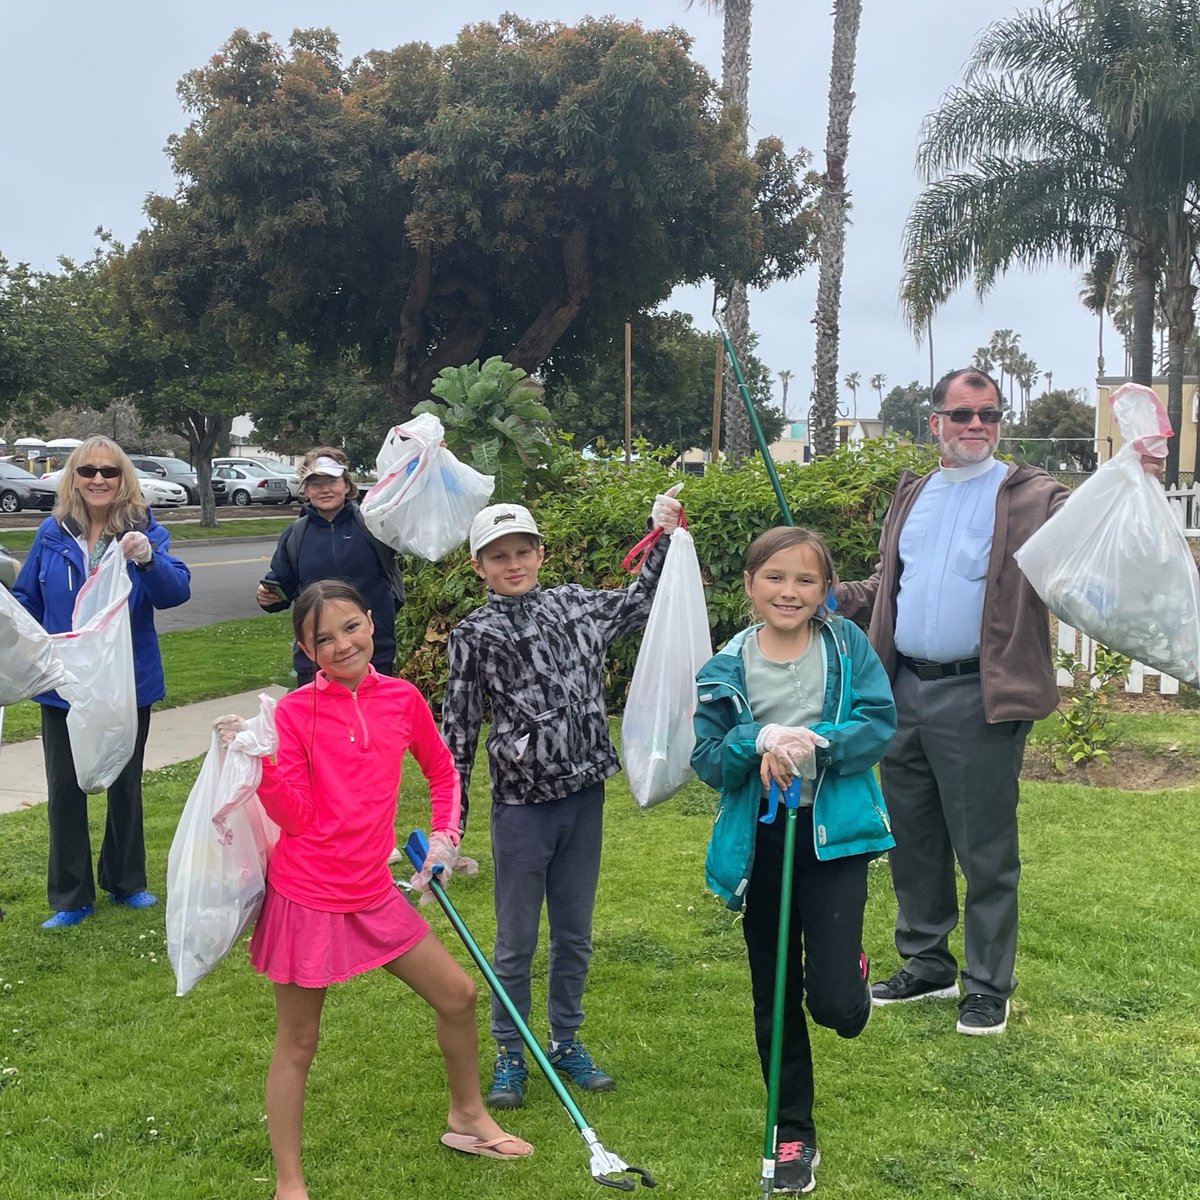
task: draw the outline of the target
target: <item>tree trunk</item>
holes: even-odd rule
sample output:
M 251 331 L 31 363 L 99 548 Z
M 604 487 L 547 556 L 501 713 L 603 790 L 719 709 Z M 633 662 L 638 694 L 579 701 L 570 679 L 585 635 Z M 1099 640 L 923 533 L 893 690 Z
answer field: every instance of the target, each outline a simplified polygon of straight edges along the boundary
M 750 65 L 750 44 L 752 24 L 752 0 L 725 0 L 723 11 L 722 81 L 730 105 L 736 108 L 741 147 L 745 152 L 748 144 L 748 100 Z M 752 449 L 749 419 L 731 367 L 726 363 L 724 374 L 724 415 L 725 453 L 728 460 L 735 462 L 745 457 Z M 728 281 L 728 299 L 725 318 L 730 340 L 740 363 L 745 363 L 749 330 L 748 301 L 744 281 Z
M 727 361 L 724 368 L 724 427 L 726 460 L 736 463 L 754 451 L 748 413 L 731 366 Z M 748 302 L 744 283 L 735 282 L 724 310 L 727 331 L 740 365 L 745 363 L 749 329 Z
M 816 335 L 812 416 L 812 443 L 816 456 L 832 454 L 836 444 L 834 425 L 836 419 L 839 336 L 839 315 L 844 256 L 847 197 L 845 166 L 849 142 L 849 124 L 855 97 L 853 89 L 856 43 L 862 8 L 861 0 L 835 0 L 833 45 L 830 72 L 826 150 L 826 166 L 819 209 L 819 276 L 815 319 Z
M 1167 374 L 1168 395 L 1167 414 L 1175 436 L 1169 440 L 1164 479 L 1166 485 L 1171 488 L 1178 483 L 1180 466 L 1180 444 L 1183 422 L 1183 397 L 1185 362 L 1188 345 L 1195 331 L 1195 305 L 1197 289 L 1192 280 L 1192 266 L 1195 249 L 1195 240 L 1186 217 L 1177 205 L 1168 213 L 1167 236 L 1167 263 L 1163 283 L 1162 307 L 1169 332 Z
M 1136 230 L 1128 242 L 1132 276 L 1130 292 L 1131 316 L 1131 331 L 1129 339 L 1130 373 L 1133 382 L 1152 387 L 1153 378 L 1156 270 L 1155 255 L 1148 239 Z
M 196 471 L 201 511 L 199 524 L 205 528 L 215 528 L 218 523 L 211 479 L 212 459 L 221 439 L 229 434 L 230 418 L 222 415 L 207 414 L 195 409 L 188 409 L 175 427 L 176 431 L 187 440 L 191 461 Z

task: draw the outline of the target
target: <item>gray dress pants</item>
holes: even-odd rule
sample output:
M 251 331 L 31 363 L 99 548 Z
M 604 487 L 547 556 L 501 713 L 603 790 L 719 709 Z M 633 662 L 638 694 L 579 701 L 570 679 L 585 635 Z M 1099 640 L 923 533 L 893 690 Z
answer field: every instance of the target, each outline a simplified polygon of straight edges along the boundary
M 881 764 L 881 779 L 897 843 L 888 858 L 898 905 L 894 940 L 906 970 L 919 978 L 938 984 L 953 983 L 958 965 L 948 946 L 948 935 L 959 919 L 955 866 L 956 857 L 966 882 L 963 915 L 965 962 L 961 971 L 964 991 L 1006 998 L 1014 991 L 1020 865 L 1017 822 L 1018 778 L 1030 722 L 985 722 L 979 674 L 925 681 L 901 664 L 893 682 L 899 728 Z

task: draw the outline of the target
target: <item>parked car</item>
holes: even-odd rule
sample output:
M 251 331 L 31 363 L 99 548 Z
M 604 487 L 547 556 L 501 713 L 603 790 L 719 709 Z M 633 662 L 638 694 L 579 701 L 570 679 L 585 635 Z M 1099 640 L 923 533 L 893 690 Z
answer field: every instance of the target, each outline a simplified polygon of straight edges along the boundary
M 188 503 L 194 505 L 200 502 L 197 476 L 195 471 L 186 461 L 170 456 L 162 456 L 135 454 L 129 454 L 130 460 L 139 472 L 158 476 L 184 487 L 187 494 Z
M 246 456 L 231 456 L 213 459 L 213 466 L 246 466 L 259 467 L 279 476 L 286 481 L 289 493 L 289 501 L 300 499 L 300 481 L 296 469 L 275 459 Z
M 153 507 L 172 506 L 182 506 L 189 503 L 188 491 L 183 485 L 157 475 L 139 470 L 137 473 L 143 495 L 148 505 Z
M 233 466 L 213 466 L 213 478 L 223 480 L 229 501 L 236 506 L 246 506 L 254 503 L 269 504 L 288 504 L 291 498 L 287 482 L 281 477 L 261 467 L 249 465 Z
M 56 495 L 56 485 L 39 479 L 27 470 L 9 463 L 0 463 L 0 512 L 15 513 L 25 509 L 48 511 L 54 506 Z
M 138 470 L 136 472 L 145 501 L 150 507 L 162 507 L 181 506 L 188 503 L 187 491 L 182 485 L 174 483 L 160 476 Z M 57 482 L 62 473 L 62 468 L 42 475 L 42 482 L 51 483 L 57 489 Z

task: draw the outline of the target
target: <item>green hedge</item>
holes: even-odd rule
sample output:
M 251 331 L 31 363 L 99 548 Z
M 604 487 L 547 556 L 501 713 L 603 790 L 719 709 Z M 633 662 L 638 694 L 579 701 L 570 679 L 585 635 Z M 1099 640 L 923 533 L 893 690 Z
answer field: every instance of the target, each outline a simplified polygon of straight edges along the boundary
M 553 490 L 528 501 L 542 531 L 547 551 L 540 581 L 547 587 L 572 581 L 599 588 L 626 586 L 631 577 L 619 567 L 626 552 L 642 535 L 654 495 L 680 477 L 659 462 L 648 458 L 628 465 L 621 461 L 580 459 Z M 933 448 L 883 440 L 806 465 L 780 464 L 777 470 L 796 523 L 816 529 L 827 538 L 842 577 L 863 578 L 874 566 L 881 522 L 900 472 L 907 467 L 925 471 L 934 461 Z M 756 457 L 737 468 L 709 467 L 702 476 L 689 476 L 681 495 L 704 574 L 714 645 L 720 645 L 744 624 L 742 577 L 745 552 L 753 536 L 781 522 L 774 494 L 761 462 Z M 465 548 L 440 563 L 414 563 L 407 576 L 408 599 L 397 620 L 398 650 L 403 675 L 439 702 L 446 672 L 446 641 L 454 624 L 485 599 L 484 585 L 471 570 Z M 609 658 L 606 686 L 610 710 L 619 712 L 636 658 L 637 638 L 615 643 Z

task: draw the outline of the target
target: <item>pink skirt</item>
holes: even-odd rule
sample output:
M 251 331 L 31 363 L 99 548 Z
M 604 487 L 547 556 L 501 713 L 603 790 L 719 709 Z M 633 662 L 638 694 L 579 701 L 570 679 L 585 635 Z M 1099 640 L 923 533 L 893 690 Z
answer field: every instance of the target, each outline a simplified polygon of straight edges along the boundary
M 428 924 L 399 890 L 393 887 L 379 903 L 365 910 L 352 912 L 326 912 L 295 902 L 278 893 L 268 881 L 263 906 L 249 943 L 249 957 L 253 968 L 273 981 L 318 989 L 385 964 L 413 948 L 429 930 Z

